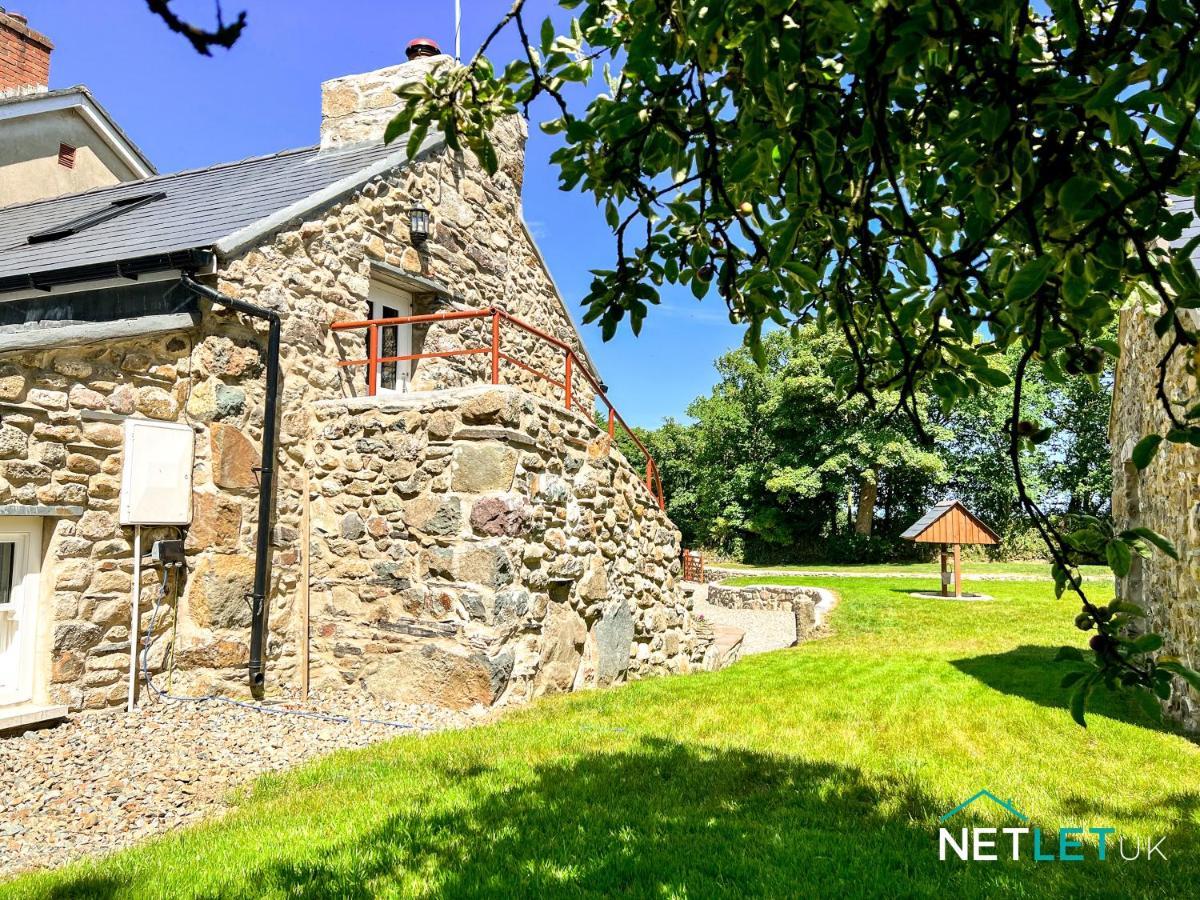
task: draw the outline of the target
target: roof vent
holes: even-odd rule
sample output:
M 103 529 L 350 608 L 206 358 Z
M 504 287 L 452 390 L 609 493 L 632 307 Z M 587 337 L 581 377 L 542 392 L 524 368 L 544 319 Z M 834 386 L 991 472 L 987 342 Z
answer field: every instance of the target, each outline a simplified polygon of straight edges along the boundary
M 166 196 L 165 192 L 132 196 L 113 201 L 106 206 L 53 228 L 30 235 L 27 239 L 28 244 L 46 243 L 68 237 L 152 202 L 162 199 Z

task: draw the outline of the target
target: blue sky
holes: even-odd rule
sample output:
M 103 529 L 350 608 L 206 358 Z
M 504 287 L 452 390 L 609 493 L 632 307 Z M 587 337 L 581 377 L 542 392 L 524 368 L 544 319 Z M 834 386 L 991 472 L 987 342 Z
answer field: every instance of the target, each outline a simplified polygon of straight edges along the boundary
M 51 66 L 51 87 L 85 83 L 162 172 L 171 171 L 309 145 L 317 141 L 320 115 L 319 82 L 333 77 L 403 62 L 403 47 L 412 36 L 427 36 L 453 50 L 453 5 L 451 0 L 426 0 L 420 3 L 355 0 L 222 0 L 228 18 L 242 8 L 249 12 L 249 26 L 238 46 L 203 59 L 146 10 L 144 0 L 0 0 L 28 16 L 31 26 L 47 34 L 56 44 Z M 663 305 L 651 311 L 637 339 L 625 327 L 606 345 L 595 328 L 587 326 L 584 336 L 617 405 L 629 423 L 653 427 L 665 416 L 681 417 L 692 397 L 707 392 L 715 379 L 712 360 L 741 341 L 742 328 L 729 325 L 724 306 L 715 297 L 698 304 L 685 289 L 665 296 Z M 534 124 L 528 149 L 524 201 L 527 218 L 573 313 L 588 289 L 590 269 L 612 267 L 614 240 L 590 197 L 558 191 L 556 171 L 547 161 L 558 140 L 541 134 Z M 463 54 L 469 56 L 510 4 L 505 0 L 463 0 Z M 213 0 L 176 0 L 175 9 L 201 23 L 212 22 Z M 498 63 L 507 62 L 518 50 L 512 34 L 506 34 L 491 54 Z M 529 0 L 533 23 L 539 23 L 554 5 L 548 0 Z

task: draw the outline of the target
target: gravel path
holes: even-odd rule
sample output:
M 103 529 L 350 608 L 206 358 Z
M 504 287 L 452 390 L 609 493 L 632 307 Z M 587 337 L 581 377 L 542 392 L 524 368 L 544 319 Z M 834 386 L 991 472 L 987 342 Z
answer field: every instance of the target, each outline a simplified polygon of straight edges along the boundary
M 735 610 L 717 606 L 696 595 L 694 599 L 694 612 L 703 615 L 706 620 L 721 625 L 731 625 L 745 632 L 742 649 L 742 656 L 793 646 L 796 639 L 795 615 L 792 611 L 754 610 Z
M 291 715 L 276 715 L 212 702 L 203 704 L 161 703 L 138 712 L 74 716 L 59 726 L 0 738 L 0 877 L 26 869 L 59 866 L 80 856 L 114 850 L 223 811 L 231 789 L 264 772 L 289 768 L 306 759 L 338 749 L 359 747 L 409 732 L 384 725 L 336 723 Z M 357 706 L 355 715 L 403 722 L 423 731 L 462 727 L 481 721 L 485 711 L 456 712 L 435 707 L 389 704 L 367 709 Z M 310 703 L 306 709 L 323 710 L 321 703 Z M 350 712 L 345 705 L 326 712 Z

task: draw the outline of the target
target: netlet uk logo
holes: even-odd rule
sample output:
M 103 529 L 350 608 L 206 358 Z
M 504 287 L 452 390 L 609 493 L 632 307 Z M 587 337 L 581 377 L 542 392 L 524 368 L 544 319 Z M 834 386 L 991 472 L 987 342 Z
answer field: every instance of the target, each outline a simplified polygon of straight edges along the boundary
M 1002 800 L 988 790 L 982 790 L 939 818 L 939 860 L 956 858 L 968 861 L 993 861 L 1010 858 L 1014 860 L 1031 859 L 1037 862 L 1104 862 L 1118 858 L 1125 861 L 1158 859 L 1167 860 L 1162 847 L 1164 838 L 1151 839 L 1127 838 L 1116 835 L 1116 829 L 1111 827 L 1064 827 L 1046 832 L 1029 824 L 1029 817 L 1015 808 L 1011 801 Z M 1008 827 L 947 827 L 945 823 L 972 805 L 986 800 L 999 806 L 1022 824 Z M 1084 838 L 1091 836 L 1095 843 Z

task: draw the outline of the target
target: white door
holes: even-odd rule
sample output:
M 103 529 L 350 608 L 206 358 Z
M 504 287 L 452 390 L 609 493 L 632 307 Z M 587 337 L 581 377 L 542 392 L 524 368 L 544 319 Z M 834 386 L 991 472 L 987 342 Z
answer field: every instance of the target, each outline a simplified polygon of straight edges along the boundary
M 25 517 L 0 517 L 0 706 L 26 702 L 32 699 L 32 691 L 37 608 L 39 563 L 41 548 L 41 519 Z
M 376 394 L 408 392 L 412 368 L 412 361 L 394 359 L 412 354 L 412 325 L 389 325 L 376 328 L 377 338 L 376 356 L 380 359 L 376 375 Z M 376 283 L 370 289 L 371 319 L 386 319 L 413 315 L 412 296 L 405 291 Z

